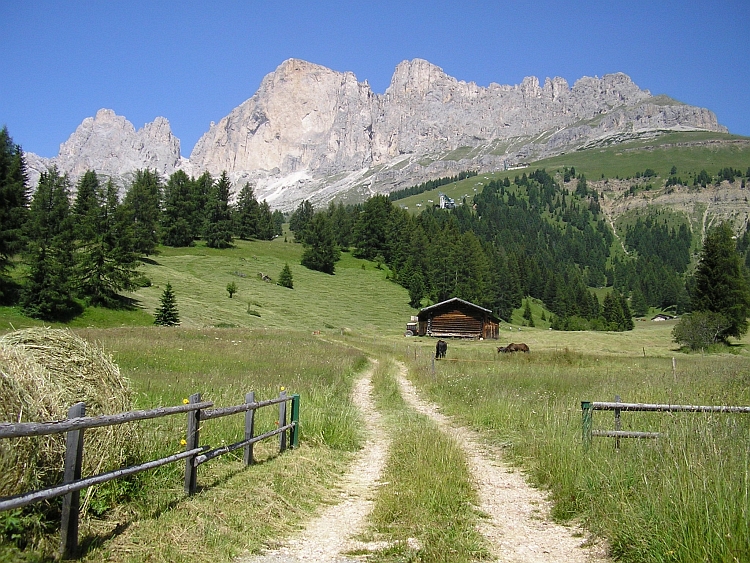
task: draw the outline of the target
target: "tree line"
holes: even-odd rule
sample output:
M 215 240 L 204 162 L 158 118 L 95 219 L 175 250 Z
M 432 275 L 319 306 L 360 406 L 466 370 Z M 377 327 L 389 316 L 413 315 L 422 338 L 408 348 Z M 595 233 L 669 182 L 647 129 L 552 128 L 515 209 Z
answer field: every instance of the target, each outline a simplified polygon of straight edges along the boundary
M 165 182 L 154 170 L 136 170 L 121 201 L 118 187 L 111 178 L 100 177 L 93 171 L 84 172 L 74 187 L 67 176 L 53 167 L 42 173 L 33 195 L 29 194 L 23 152 L 4 127 L 0 132 L 0 303 L 20 305 L 24 315 L 45 320 L 66 320 L 80 313 L 85 305 L 116 307 L 127 305 L 121 294 L 149 282 L 137 271 L 142 257 L 154 254 L 158 244 L 178 247 L 192 245 L 201 237 L 210 248 L 225 248 L 231 246 L 235 238 L 269 240 L 280 234 L 285 218 L 279 211 L 272 212 L 266 200 L 259 203 L 250 184 L 243 185 L 235 204 L 230 203 L 230 181 L 225 171 L 217 180 L 207 172 L 197 178 L 190 177 L 183 171 L 175 171 Z M 11 276 L 11 268 L 21 266 L 22 275 Z

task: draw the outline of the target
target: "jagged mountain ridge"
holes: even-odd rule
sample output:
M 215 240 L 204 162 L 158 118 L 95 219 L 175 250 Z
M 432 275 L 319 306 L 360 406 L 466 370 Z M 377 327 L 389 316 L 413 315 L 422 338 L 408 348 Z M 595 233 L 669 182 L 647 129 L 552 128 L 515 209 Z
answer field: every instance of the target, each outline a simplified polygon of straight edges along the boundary
M 215 124 L 197 142 L 188 160 L 180 156 L 179 140 L 173 136 L 166 118 L 159 118 L 136 131 L 128 121 L 109 110 L 100 110 L 94 118 L 87 118 L 62 146 L 59 156 L 49 160 L 30 155 L 31 176 L 51 163 L 75 178 L 88 169 L 120 178 L 139 168 L 151 167 L 166 175 L 180 168 L 195 176 L 207 170 L 216 176 L 226 169 L 235 184 L 254 183 L 256 195 L 282 211 L 292 209 L 304 198 L 319 206 L 336 197 L 360 198 L 473 168 L 484 173 L 578 148 L 584 144 L 657 130 L 704 130 L 726 132 L 709 110 L 683 104 L 638 88 L 626 74 L 616 73 L 599 78 L 581 77 L 571 88 L 563 78 L 546 79 L 542 86 L 536 77 L 527 77 L 518 86 L 491 84 L 486 88 L 454 79 L 429 62 L 418 59 L 399 63 L 385 94 L 374 94 L 367 82 L 358 82 L 353 72 L 342 73 L 298 59 L 289 59 L 265 77 L 256 93 Z

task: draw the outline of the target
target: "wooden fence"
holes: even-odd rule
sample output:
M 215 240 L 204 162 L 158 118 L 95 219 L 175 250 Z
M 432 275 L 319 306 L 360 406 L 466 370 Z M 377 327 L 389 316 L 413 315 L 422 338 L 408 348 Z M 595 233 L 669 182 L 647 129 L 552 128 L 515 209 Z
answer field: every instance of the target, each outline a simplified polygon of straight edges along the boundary
M 66 433 L 66 442 L 63 481 L 60 485 L 0 499 L 0 511 L 20 508 L 39 501 L 63 496 L 60 553 L 63 558 L 76 557 L 78 549 L 78 531 L 80 500 L 80 491 L 88 487 L 179 461 L 185 460 L 185 494 L 192 495 L 197 491 L 197 467 L 203 463 L 231 451 L 244 447 L 244 461 L 247 466 L 253 464 L 253 444 L 279 434 L 280 453 L 287 449 L 287 430 L 291 449 L 297 447 L 299 438 L 299 395 L 288 396 L 283 390 L 277 398 L 256 403 L 254 392 L 247 393 L 243 404 L 213 409 L 213 402 L 201 400 L 201 394 L 191 394 L 187 404 L 146 410 L 130 411 L 113 415 L 85 417 L 85 403 L 77 403 L 68 410 L 68 419 L 52 422 L 0 423 L 0 439 L 27 437 Z M 187 435 L 185 451 L 167 457 L 85 478 L 81 476 L 85 429 L 109 426 L 183 413 L 187 413 Z M 215 448 L 199 444 L 200 424 L 205 421 L 239 413 L 245 413 L 244 439 L 233 444 Z M 277 428 L 259 435 L 254 435 L 255 410 L 275 404 L 279 404 L 279 419 Z M 287 402 L 291 402 L 291 421 L 287 424 Z
M 590 446 L 592 437 L 614 437 L 616 449 L 620 447 L 620 438 L 641 438 L 652 439 L 660 437 L 661 433 L 653 432 L 621 431 L 621 411 L 667 412 L 712 412 L 735 413 L 750 413 L 750 407 L 736 406 L 706 406 L 634 403 L 622 403 L 617 395 L 614 402 L 595 402 L 581 401 L 582 415 L 582 437 L 584 445 Z M 593 430 L 593 410 L 609 410 L 614 411 L 614 430 Z

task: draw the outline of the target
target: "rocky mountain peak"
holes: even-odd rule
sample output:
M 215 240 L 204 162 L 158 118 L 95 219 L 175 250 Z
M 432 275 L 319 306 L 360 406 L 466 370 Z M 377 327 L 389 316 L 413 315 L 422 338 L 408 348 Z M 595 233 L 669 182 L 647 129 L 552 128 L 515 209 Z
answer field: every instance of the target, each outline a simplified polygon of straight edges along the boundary
M 107 108 L 84 120 L 52 161 L 29 155 L 31 170 L 54 164 L 75 179 L 89 168 L 110 176 L 123 176 L 139 168 L 152 168 L 167 176 L 180 167 L 193 174 L 227 172 L 235 183 L 253 182 L 258 197 L 283 210 L 292 209 L 304 198 L 321 205 L 345 191 L 359 198 L 471 169 L 490 171 L 579 148 L 593 142 L 655 130 L 696 130 L 725 131 L 710 111 L 674 102 L 665 97 L 654 98 L 623 73 L 581 78 L 570 87 L 566 79 L 527 77 L 518 85 L 490 84 L 487 88 L 454 79 L 437 66 L 419 58 L 398 64 L 385 94 L 374 94 L 367 82 L 359 82 L 353 73 L 337 71 L 295 58 L 284 61 L 263 79 L 257 92 L 216 123 L 198 140 L 188 161 L 180 158 L 180 146 L 165 118 L 160 117 L 137 131 L 130 122 Z

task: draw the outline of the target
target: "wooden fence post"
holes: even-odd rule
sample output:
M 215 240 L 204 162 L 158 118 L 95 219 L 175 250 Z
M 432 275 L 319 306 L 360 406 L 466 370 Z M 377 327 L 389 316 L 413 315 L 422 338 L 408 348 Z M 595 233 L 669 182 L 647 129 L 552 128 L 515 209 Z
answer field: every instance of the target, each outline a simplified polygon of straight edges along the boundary
M 292 395 L 291 412 L 291 421 L 294 425 L 290 432 L 290 447 L 293 449 L 297 448 L 299 443 L 299 410 L 300 398 L 299 394 Z
M 615 431 L 621 431 L 621 419 L 620 415 L 621 413 L 621 409 L 615 407 L 614 412 L 614 417 Z M 615 440 L 615 446 L 616 450 L 620 450 L 620 437 L 616 435 Z M 619 395 L 615 395 L 615 403 L 621 403 L 621 398 Z
M 255 409 L 245 411 L 245 441 L 254 437 L 254 427 Z M 244 462 L 246 466 L 252 465 L 254 463 L 253 452 L 253 444 L 252 443 L 245 445 L 244 452 Z M 247 404 L 256 402 L 254 392 L 250 392 L 245 395 L 245 403 Z
M 78 532 L 80 501 L 80 490 L 65 494 L 63 498 L 61 526 L 61 544 L 60 551 L 63 559 L 74 557 L 78 549 Z M 83 429 L 67 431 L 66 436 L 66 450 L 65 455 L 63 484 L 67 484 L 81 478 L 81 473 L 84 441 Z M 85 416 L 85 403 L 79 401 L 68 410 L 68 418 L 76 418 Z
M 279 402 L 279 419 L 278 424 L 280 428 L 286 425 L 287 415 L 287 408 L 286 401 Z M 286 431 L 279 433 L 280 439 L 280 453 L 285 452 L 287 443 Z M 279 397 L 284 399 L 286 396 L 286 392 L 282 387 Z
M 189 411 L 187 415 L 186 450 L 194 449 L 199 447 L 200 410 Z M 186 459 L 185 479 L 184 490 L 187 495 L 191 495 L 195 494 L 197 487 L 197 468 L 194 464 L 195 456 L 191 456 Z M 201 394 L 197 393 L 189 396 L 189 404 L 197 403 L 201 401 Z
M 583 443 L 586 448 L 590 447 L 592 435 L 592 413 L 593 411 L 591 402 L 587 401 L 581 401 L 582 413 L 582 439 Z

